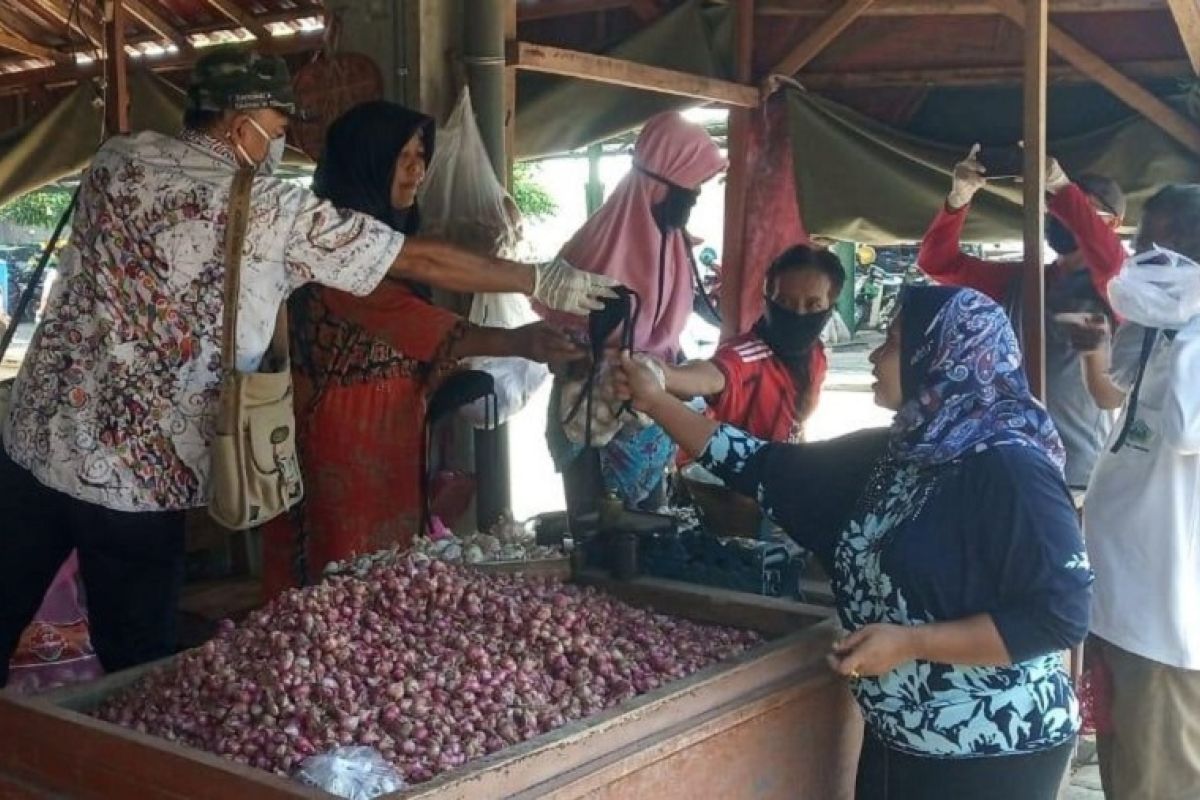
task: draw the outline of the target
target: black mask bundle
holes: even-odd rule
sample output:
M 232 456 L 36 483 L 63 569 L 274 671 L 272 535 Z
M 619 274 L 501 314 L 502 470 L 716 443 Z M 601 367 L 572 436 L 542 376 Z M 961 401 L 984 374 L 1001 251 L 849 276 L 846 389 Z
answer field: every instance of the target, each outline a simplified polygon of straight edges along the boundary
M 767 297 L 763 314 L 756 326 L 755 331 L 777 357 L 790 367 L 801 362 L 807 363 L 811 349 L 817 342 L 832 314 L 832 309 L 811 313 L 799 313 L 786 308 Z

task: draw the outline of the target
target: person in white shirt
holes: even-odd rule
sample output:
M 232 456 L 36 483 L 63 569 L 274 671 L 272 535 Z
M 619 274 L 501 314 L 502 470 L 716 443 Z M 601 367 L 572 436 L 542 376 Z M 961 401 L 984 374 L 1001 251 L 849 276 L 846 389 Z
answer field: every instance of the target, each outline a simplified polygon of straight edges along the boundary
M 1113 308 L 1125 321 L 1109 346 L 1105 321 L 1096 319 L 1097 345 L 1085 361 L 1087 383 L 1100 407 L 1125 410 L 1097 464 L 1084 507 L 1085 536 L 1096 577 L 1089 656 L 1094 669 L 1101 669 L 1111 687 L 1110 730 L 1099 735 L 1098 748 L 1107 800 L 1171 800 L 1200 797 L 1200 185 L 1168 185 L 1147 202 L 1132 256 L 1108 288 Z
M 369 216 L 342 210 L 271 174 L 282 157 L 286 127 L 297 108 L 283 59 L 225 47 L 201 58 L 193 73 L 182 135 L 173 138 L 150 132 L 112 138 L 99 149 L 84 177 L 69 241 L 61 254 L 60 276 L 16 381 L 0 446 L 0 687 L 5 684 L 10 655 L 62 561 L 77 549 L 88 601 L 93 642 L 104 669 L 114 672 L 173 652 L 173 620 L 184 563 L 184 511 L 207 504 L 210 493 L 210 454 L 221 375 L 221 337 L 224 275 L 223 246 L 230 192 L 237 169 L 256 168 L 242 263 L 235 367 L 254 371 L 268 347 L 278 308 L 291 292 L 311 282 L 366 296 L 388 275 L 456 291 L 529 293 L 545 305 L 578 315 L 599 307 L 614 281 L 576 270 L 562 260 L 536 266 L 478 256 L 437 241 L 411 239 Z

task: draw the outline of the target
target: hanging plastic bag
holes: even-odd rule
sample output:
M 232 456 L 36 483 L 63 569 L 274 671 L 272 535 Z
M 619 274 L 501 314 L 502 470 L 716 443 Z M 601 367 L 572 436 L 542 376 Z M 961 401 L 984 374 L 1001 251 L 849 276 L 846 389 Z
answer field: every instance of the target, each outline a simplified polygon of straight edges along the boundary
M 550 374 L 546 365 L 515 357 L 478 357 L 466 359 L 468 368 L 486 371 L 494 377 L 497 402 L 497 424 L 502 423 L 523 409 L 532 397 L 546 382 Z M 475 295 L 469 317 L 473 324 L 490 327 L 513 328 L 536 322 L 538 318 L 523 295 L 505 293 L 495 294 L 483 293 Z M 489 422 L 485 401 L 481 399 L 462 408 L 460 415 L 477 427 L 485 427 Z
M 399 772 L 377 751 L 370 747 L 352 746 L 339 748 L 306 759 L 299 768 L 295 776 L 301 783 L 316 787 L 345 800 L 371 800 L 382 795 L 407 788 Z
M 478 129 L 468 90 L 464 89 L 456 106 L 443 128 L 438 131 L 437 146 L 419 195 L 423 234 L 449 241 L 477 253 L 495 256 L 513 253 L 522 236 L 522 220 L 518 208 L 497 177 Z
M 521 216 L 515 204 L 497 177 L 478 130 L 468 92 L 465 88 L 452 114 L 438 134 L 438 144 L 419 198 L 423 233 L 452 242 L 472 251 L 489 255 L 510 255 L 519 244 L 522 233 Z M 466 368 L 487 371 L 495 380 L 498 416 L 496 422 L 502 423 L 521 410 L 549 377 L 547 366 L 518 358 L 480 357 L 465 360 Z M 469 316 L 470 322 L 479 326 L 513 328 L 538 321 L 527 299 L 520 294 L 475 294 Z M 463 407 L 459 414 L 478 428 L 491 423 L 483 399 Z

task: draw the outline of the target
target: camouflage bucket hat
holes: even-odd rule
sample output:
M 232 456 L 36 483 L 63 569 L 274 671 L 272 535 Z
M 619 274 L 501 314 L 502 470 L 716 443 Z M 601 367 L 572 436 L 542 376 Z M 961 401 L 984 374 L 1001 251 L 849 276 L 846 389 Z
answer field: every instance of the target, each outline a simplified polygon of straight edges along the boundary
M 228 46 L 215 49 L 198 60 L 193 69 L 187 93 L 189 108 L 202 111 L 248 110 L 260 108 L 272 108 L 293 117 L 305 117 L 298 108 L 288 68 L 284 60 L 277 56 L 263 55 L 242 47 Z

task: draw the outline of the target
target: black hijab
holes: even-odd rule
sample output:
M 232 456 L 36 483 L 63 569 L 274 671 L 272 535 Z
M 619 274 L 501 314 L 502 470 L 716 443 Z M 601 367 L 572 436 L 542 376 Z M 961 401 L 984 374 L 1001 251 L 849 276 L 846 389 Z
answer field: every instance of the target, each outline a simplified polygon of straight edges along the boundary
M 435 140 L 435 123 L 431 117 L 392 102 L 372 101 L 355 106 L 333 122 L 328 131 L 322 156 L 315 172 L 312 188 L 315 194 L 339 207 L 365 213 L 407 235 L 416 234 L 419 228 L 419 213 L 415 204 L 408 209 L 397 211 L 391 206 L 391 190 L 396 161 L 403 148 L 414 135 L 421 135 L 427 168 L 433 155 Z

